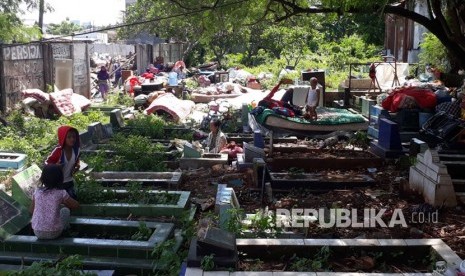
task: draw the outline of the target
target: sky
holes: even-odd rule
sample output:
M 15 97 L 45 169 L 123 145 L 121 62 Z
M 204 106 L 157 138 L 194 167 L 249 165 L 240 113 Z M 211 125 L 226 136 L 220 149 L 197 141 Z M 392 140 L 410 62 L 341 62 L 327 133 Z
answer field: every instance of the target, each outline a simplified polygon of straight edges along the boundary
M 79 20 L 81 24 L 84 22 L 90 22 L 95 26 L 100 26 L 117 23 L 122 21 L 121 18 L 122 16 L 121 11 L 125 10 L 125 0 L 44 0 L 54 8 L 53 12 L 48 12 L 44 14 L 44 24 L 55 23 L 60 23 L 68 17 L 71 20 Z M 31 12 L 33 13 L 27 12 L 20 16 L 23 20 L 25 24 L 32 24 L 36 21 L 38 21 L 38 11 Z

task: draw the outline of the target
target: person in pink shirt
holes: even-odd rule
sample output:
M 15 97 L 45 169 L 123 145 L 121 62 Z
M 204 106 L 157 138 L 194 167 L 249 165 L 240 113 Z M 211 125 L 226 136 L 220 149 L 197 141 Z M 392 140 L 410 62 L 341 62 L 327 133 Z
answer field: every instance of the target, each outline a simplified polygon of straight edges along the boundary
M 31 208 L 32 216 L 31 224 L 35 235 L 39 239 L 54 239 L 59 237 L 63 231 L 68 227 L 70 214 L 70 209 L 75 209 L 79 207 L 79 203 L 77 201 L 70 197 L 66 190 L 58 188 L 63 182 L 63 171 L 60 165 L 54 164 L 48 164 L 43 168 L 40 180 L 43 186 L 36 190 L 33 196 Z

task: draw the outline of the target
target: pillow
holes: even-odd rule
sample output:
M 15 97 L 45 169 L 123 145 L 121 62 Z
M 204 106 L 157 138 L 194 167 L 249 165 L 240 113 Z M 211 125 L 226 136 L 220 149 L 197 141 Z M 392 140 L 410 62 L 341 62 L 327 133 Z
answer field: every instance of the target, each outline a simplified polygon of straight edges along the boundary
M 25 98 L 31 97 L 37 100 L 42 103 L 50 100 L 50 95 L 44 92 L 39 89 L 26 89 L 22 91 L 22 95 L 24 99 Z
M 59 115 L 69 116 L 76 112 L 76 109 L 75 109 L 71 99 L 72 99 L 73 90 L 71 89 L 66 89 L 53 93 L 51 93 L 50 96 L 52 102 L 55 109 Z

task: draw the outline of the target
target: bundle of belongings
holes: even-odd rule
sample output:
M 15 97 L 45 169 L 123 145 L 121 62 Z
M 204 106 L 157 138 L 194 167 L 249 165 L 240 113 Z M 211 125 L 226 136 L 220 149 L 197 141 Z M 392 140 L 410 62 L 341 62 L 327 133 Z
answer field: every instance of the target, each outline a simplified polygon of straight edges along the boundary
M 164 94 L 159 93 L 158 95 L 150 97 L 151 102 L 149 106 L 144 111 L 145 114 L 149 115 L 153 113 L 158 113 L 162 112 L 167 114 L 171 116 L 175 122 L 183 121 L 192 111 L 195 105 L 195 103 L 189 100 L 183 100 L 179 99 L 171 93 L 162 93 Z
M 21 103 L 26 112 L 32 115 L 42 118 L 48 118 L 56 114 L 65 116 L 69 116 L 75 113 L 79 113 L 87 109 L 91 105 L 91 101 L 82 95 L 73 93 L 73 89 L 69 88 L 63 90 L 51 93 L 46 93 L 38 89 L 26 89 L 21 92 L 23 99 Z

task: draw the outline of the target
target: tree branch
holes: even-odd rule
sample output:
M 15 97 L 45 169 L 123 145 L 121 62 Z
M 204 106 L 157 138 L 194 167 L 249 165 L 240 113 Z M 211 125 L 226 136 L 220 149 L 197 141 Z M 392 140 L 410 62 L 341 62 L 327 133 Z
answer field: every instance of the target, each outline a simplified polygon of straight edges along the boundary
M 434 12 L 435 18 L 441 25 L 446 35 L 450 38 L 452 37 L 451 31 L 449 27 L 447 22 L 442 13 L 441 6 L 441 1 L 439 0 L 432 0 L 432 11 Z
M 188 10 L 191 11 L 196 9 L 182 4 L 181 1 L 173 0 L 168 0 L 172 3 L 185 10 Z

